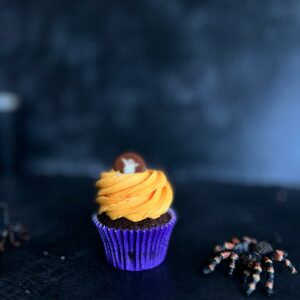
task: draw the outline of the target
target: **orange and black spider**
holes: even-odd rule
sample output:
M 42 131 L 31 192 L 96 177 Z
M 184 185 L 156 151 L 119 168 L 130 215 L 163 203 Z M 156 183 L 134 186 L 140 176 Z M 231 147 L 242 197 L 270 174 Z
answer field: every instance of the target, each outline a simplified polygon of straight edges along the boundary
M 292 274 L 296 274 L 297 270 L 287 258 L 288 254 L 282 250 L 274 250 L 271 244 L 265 241 L 257 241 L 256 239 L 245 236 L 240 240 L 234 237 L 230 242 L 226 242 L 222 245 L 216 246 L 214 250 L 217 254 L 212 260 L 208 267 L 203 270 L 204 274 L 209 274 L 213 272 L 218 264 L 220 264 L 222 260 L 230 259 L 228 276 L 232 276 L 238 261 L 244 269 L 244 281 L 247 286 L 246 293 L 248 296 L 256 289 L 256 285 L 260 280 L 260 276 L 263 270 L 267 273 L 266 291 L 270 296 L 273 292 L 274 278 L 274 271 L 273 262 L 282 262 L 290 270 Z

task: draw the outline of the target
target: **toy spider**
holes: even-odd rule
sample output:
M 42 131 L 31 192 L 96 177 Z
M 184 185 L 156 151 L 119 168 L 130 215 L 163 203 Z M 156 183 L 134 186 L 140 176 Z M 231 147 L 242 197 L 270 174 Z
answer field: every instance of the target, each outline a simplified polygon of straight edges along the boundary
M 248 284 L 246 292 L 248 296 L 256 289 L 256 285 L 260 280 L 260 276 L 263 269 L 267 274 L 266 291 L 270 296 L 273 292 L 274 276 L 274 271 L 273 262 L 282 262 L 285 266 L 289 268 L 292 274 L 296 274 L 297 270 L 287 258 L 288 254 L 282 250 L 274 250 L 270 243 L 263 241 L 257 241 L 256 239 L 245 236 L 240 240 L 234 237 L 230 242 L 226 242 L 222 245 L 216 246 L 214 250 L 217 254 L 212 260 L 208 267 L 203 270 L 204 274 L 209 274 L 213 272 L 218 264 L 223 260 L 230 258 L 230 261 L 228 275 L 232 276 L 236 266 L 236 262 L 239 261 L 244 268 L 244 280 L 245 284 Z M 251 280 L 248 282 L 248 281 L 251 275 Z
M 29 234 L 27 229 L 24 225 L 19 223 L 15 224 L 11 224 L 10 221 L 10 217 L 8 207 L 6 204 L 0 203 L 0 207 L 3 211 L 3 219 L 4 229 L 0 231 L 0 252 L 4 252 L 6 245 L 10 244 L 16 247 L 17 247 L 21 246 L 22 242 L 29 240 Z

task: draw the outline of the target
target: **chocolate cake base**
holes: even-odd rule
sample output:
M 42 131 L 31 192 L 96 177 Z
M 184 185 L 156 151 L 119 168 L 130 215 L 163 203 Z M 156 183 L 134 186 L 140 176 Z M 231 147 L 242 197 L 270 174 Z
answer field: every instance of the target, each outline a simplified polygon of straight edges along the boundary
M 154 227 L 160 226 L 166 224 L 170 221 L 171 217 L 169 213 L 166 213 L 162 215 L 158 218 L 156 219 L 152 219 L 148 218 L 141 221 L 135 222 L 133 222 L 125 218 L 120 218 L 116 220 L 112 220 L 104 213 L 101 214 L 97 216 L 99 221 L 100 222 L 104 225 L 110 228 L 121 229 L 125 230 L 126 229 L 132 230 L 147 229 Z

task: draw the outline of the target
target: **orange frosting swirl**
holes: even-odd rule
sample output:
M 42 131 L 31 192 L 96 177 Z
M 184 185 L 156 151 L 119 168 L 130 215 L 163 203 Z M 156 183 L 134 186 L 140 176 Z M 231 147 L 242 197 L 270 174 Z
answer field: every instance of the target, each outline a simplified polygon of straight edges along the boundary
M 99 214 L 100 213 L 104 212 L 113 220 L 123 217 L 131 221 L 136 222 L 149 218 L 155 219 L 168 211 L 173 199 L 173 190 L 165 175 L 162 171 L 152 170 L 148 170 L 139 173 L 125 174 L 115 171 L 103 172 L 100 179 L 97 181 L 96 186 L 99 190 L 96 201 L 100 206 Z

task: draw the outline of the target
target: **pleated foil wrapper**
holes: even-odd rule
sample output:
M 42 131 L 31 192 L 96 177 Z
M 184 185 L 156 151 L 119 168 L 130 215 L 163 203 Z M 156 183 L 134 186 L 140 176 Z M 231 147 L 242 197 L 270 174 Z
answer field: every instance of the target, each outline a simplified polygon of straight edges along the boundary
M 168 213 L 171 215 L 170 221 L 166 224 L 159 226 L 141 230 L 116 229 L 108 227 L 100 223 L 95 213 L 92 217 L 92 219 L 97 228 L 103 243 L 106 257 L 109 264 L 118 269 L 129 271 L 140 271 L 153 268 L 161 264 L 164 260 L 166 256 L 171 235 L 177 219 L 176 213 L 173 209 L 169 209 Z

